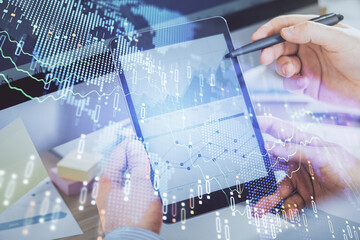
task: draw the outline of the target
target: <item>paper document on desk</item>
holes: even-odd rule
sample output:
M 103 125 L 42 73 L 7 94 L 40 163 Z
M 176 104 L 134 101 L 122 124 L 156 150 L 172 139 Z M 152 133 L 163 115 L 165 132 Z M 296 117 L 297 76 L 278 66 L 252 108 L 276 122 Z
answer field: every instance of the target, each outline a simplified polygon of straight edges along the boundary
M 23 123 L 21 119 L 17 119 L 0 131 L 0 235 L 0 239 L 51 239 L 81 234 L 82 232 L 67 206 L 51 182 L 39 156 Z
M 275 65 L 265 66 L 261 65 L 244 72 L 244 78 L 252 99 L 253 101 L 266 102 L 294 103 L 304 103 L 313 102 L 314 100 L 308 96 L 303 94 L 295 94 L 290 92 L 284 88 L 283 83 L 283 77 L 277 74 L 275 69 Z

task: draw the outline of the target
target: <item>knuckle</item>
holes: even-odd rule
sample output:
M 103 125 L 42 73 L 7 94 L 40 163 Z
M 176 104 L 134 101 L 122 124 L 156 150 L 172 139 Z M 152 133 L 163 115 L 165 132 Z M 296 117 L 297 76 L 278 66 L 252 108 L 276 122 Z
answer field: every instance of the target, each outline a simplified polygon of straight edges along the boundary
M 305 21 L 303 25 L 305 29 L 311 32 L 314 28 L 317 23 L 310 21 Z

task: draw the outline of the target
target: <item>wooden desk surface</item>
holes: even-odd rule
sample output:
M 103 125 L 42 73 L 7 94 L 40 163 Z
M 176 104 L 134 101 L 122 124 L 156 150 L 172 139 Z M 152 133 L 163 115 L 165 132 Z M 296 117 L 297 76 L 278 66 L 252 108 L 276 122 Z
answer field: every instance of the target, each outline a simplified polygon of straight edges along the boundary
M 67 196 L 60 190 L 55 186 L 62 197 L 78 223 L 84 234 L 65 238 L 61 238 L 68 240 L 89 240 L 94 239 L 98 240 L 102 239 L 102 235 L 103 231 L 100 223 L 98 211 L 96 205 L 91 205 L 91 191 L 88 192 L 85 204 L 84 205 L 84 210 L 80 211 L 79 208 L 79 195 Z M 60 158 L 57 154 L 51 151 L 40 154 L 40 156 L 48 173 L 51 168 L 55 167 Z

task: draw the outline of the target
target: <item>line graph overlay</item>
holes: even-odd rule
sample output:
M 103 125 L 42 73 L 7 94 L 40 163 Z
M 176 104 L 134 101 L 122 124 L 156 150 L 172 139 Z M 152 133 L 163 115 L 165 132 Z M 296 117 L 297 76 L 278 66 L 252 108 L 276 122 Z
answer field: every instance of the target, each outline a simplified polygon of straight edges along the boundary
M 235 113 L 244 108 L 244 104 L 241 101 L 241 96 L 239 96 L 199 106 L 146 119 L 141 124 L 144 138 L 147 143 L 151 162 L 160 179 L 160 192 L 176 195 L 178 200 L 187 199 L 189 189 L 197 187 L 197 179 L 203 179 L 204 188 L 206 177 L 211 177 L 211 191 L 214 191 L 234 186 L 237 179 L 242 183 L 248 182 L 268 175 L 261 155 L 250 153 L 255 152 L 261 153 L 250 122 L 245 117 L 244 113 Z M 180 121 L 181 125 L 174 126 L 169 124 Z M 172 126 L 172 130 L 166 131 L 166 126 Z M 230 105 L 235 106 L 230 110 L 225 107 Z M 262 169 L 261 174 L 255 169 Z

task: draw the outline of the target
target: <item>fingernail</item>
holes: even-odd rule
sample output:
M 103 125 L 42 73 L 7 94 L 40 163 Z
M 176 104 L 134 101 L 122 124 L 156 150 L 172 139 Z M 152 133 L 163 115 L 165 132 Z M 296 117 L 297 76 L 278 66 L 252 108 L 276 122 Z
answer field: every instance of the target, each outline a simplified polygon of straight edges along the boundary
M 295 31 L 293 26 L 287 28 L 283 28 L 283 33 L 288 37 L 289 37 L 293 36 Z
M 284 64 L 286 65 L 283 65 L 281 71 L 282 69 L 283 76 L 286 76 L 286 71 L 288 64 Z

